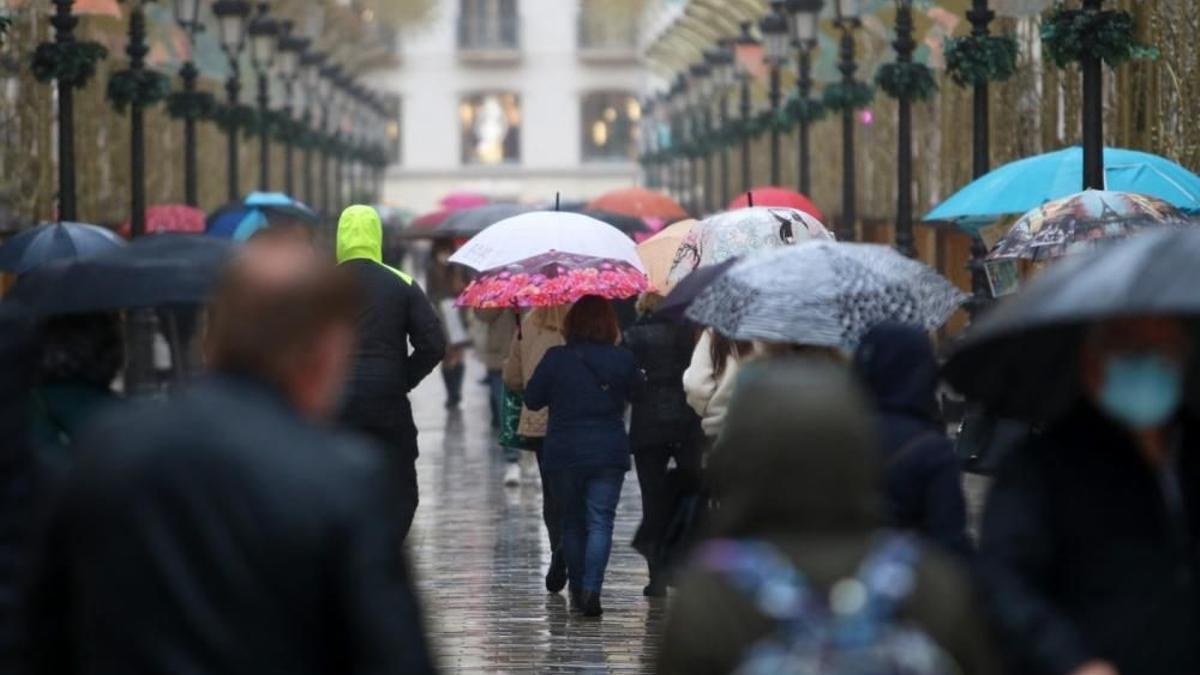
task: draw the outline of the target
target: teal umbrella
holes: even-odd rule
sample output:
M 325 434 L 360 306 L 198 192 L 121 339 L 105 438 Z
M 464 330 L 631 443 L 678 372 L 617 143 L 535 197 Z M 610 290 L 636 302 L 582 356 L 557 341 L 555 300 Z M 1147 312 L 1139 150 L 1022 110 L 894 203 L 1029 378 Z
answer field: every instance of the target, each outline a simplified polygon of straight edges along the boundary
M 1049 201 L 1067 197 L 1080 191 L 1082 184 L 1082 149 L 1078 145 L 1065 149 L 1019 160 L 1000 167 L 972 182 L 941 203 L 923 218 L 927 221 L 956 221 L 969 229 L 1002 216 L 1025 213 Z M 1148 153 L 1108 147 L 1104 151 L 1106 190 L 1137 193 L 1156 197 L 1182 210 L 1192 212 L 1200 211 L 1200 177 L 1168 159 Z

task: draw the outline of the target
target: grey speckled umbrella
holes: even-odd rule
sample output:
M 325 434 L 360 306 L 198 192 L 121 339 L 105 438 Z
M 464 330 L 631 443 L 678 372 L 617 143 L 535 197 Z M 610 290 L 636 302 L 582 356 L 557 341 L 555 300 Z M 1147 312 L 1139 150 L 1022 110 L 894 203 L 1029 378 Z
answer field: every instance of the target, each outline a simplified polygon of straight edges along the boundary
M 699 295 L 685 316 L 731 338 L 852 349 L 867 331 L 883 322 L 904 322 L 931 330 L 943 325 L 967 296 L 929 267 L 882 245 L 808 241 L 750 258 L 737 265 Z

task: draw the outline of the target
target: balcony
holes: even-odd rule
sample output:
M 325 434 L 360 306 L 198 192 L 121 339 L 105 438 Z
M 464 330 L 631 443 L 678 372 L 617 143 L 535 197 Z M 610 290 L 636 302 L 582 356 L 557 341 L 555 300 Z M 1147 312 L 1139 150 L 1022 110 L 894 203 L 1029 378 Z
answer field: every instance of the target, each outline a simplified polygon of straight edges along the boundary
M 582 62 L 594 64 L 610 64 L 629 65 L 637 63 L 638 57 L 637 48 L 638 26 L 636 19 L 632 17 L 628 20 L 606 20 L 581 13 L 578 20 L 577 30 L 578 40 L 578 55 Z
M 504 64 L 517 62 L 521 59 L 520 16 L 510 15 L 495 17 L 483 17 L 476 15 L 460 15 L 458 19 L 458 54 L 461 61 L 470 63 L 489 64 Z

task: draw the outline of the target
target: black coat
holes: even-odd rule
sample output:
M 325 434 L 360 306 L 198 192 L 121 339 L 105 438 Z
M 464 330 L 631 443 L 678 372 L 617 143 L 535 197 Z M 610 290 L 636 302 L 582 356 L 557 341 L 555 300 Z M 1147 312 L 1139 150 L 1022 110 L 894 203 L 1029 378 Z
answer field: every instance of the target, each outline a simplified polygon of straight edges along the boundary
M 358 321 L 358 342 L 341 418 L 346 424 L 365 433 L 398 452 L 400 459 L 415 459 L 417 455 L 416 431 L 407 395 L 434 369 L 444 356 L 446 345 L 444 331 L 430 302 L 415 282 L 403 279 L 390 268 L 367 259 L 356 259 L 341 263 L 358 278 L 364 297 L 364 306 Z
M 972 548 L 966 530 L 967 519 L 959 461 L 939 419 L 935 395 L 938 379 L 938 368 L 931 344 L 924 332 L 910 326 L 882 325 L 869 332 L 860 345 L 855 357 L 856 367 L 874 398 L 885 463 L 889 512 L 892 525 L 917 532 L 951 552 L 968 555 Z
M 1005 640 L 1016 656 L 1014 672 L 1030 675 L 1067 673 L 1088 660 L 1100 658 L 1114 662 L 1121 675 L 1150 675 L 1200 672 L 1200 596 L 1197 586 L 1200 560 L 1200 456 L 1196 453 L 1197 427 L 1190 423 L 1184 434 L 1177 476 L 1183 499 L 1178 509 L 1170 506 L 1156 476 L 1126 433 L 1090 407 L 1083 406 L 1007 457 L 999 469 L 989 499 L 982 530 L 981 570 Z
M 105 416 L 81 440 L 78 464 L 52 517 L 31 599 L 37 673 L 54 674 L 220 673 L 225 675 L 387 673 L 424 673 L 432 669 L 394 515 L 396 508 L 376 449 L 335 435 L 302 419 L 269 386 L 215 375 L 160 406 L 140 405 Z
M 623 343 L 634 355 L 637 366 L 645 373 L 645 385 L 634 398 L 631 417 L 630 436 L 633 452 L 674 443 L 692 443 L 701 437 L 700 419 L 689 405 L 682 383 L 683 375 L 689 365 L 695 343 L 693 329 L 686 325 L 651 315 L 641 318 L 624 333 Z

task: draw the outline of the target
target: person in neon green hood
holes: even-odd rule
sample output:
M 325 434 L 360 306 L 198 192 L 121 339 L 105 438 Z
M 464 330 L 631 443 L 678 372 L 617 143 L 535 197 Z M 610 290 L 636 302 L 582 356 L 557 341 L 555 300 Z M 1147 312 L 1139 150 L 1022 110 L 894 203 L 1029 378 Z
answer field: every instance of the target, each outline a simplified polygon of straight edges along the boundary
M 340 420 L 344 425 L 368 435 L 381 444 L 393 455 L 398 486 L 402 492 L 399 519 L 406 535 L 414 517 L 418 501 L 415 461 L 418 455 L 417 432 L 407 395 L 443 360 L 446 348 L 444 330 L 429 300 L 411 276 L 382 263 L 382 224 L 378 213 L 370 206 L 350 206 L 339 220 L 336 251 L 339 266 L 353 274 L 360 286 L 364 303 L 358 321 L 358 342 Z

